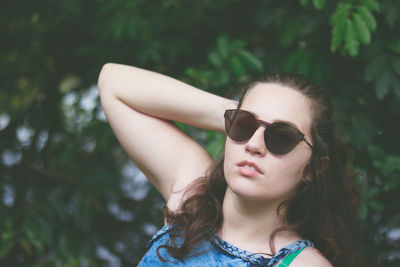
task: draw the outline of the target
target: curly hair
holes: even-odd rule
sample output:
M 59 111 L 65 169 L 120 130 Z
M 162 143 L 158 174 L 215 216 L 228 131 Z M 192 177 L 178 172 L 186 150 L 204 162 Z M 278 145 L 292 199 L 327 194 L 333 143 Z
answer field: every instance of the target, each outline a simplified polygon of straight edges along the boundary
M 275 235 L 280 231 L 290 229 L 296 231 L 304 238 L 312 241 L 315 245 L 334 266 L 359 266 L 362 257 L 358 252 L 357 235 L 359 231 L 357 216 L 356 212 L 360 203 L 360 197 L 354 175 L 348 170 L 348 164 L 351 159 L 351 154 L 340 139 L 335 126 L 335 120 L 336 116 L 331 98 L 324 89 L 303 76 L 299 74 L 287 73 L 277 73 L 263 78 L 250 84 L 244 92 L 239 102 L 239 109 L 247 93 L 257 84 L 262 83 L 276 84 L 291 88 L 300 92 L 311 101 L 312 114 L 311 137 L 313 141 L 313 153 L 302 174 L 310 178 L 299 183 L 296 194 L 279 204 L 277 211 L 278 215 L 284 216 L 284 225 L 274 230 L 270 237 L 270 245 L 273 253 L 275 253 L 273 242 Z M 176 259 L 181 260 L 189 256 L 194 247 L 202 240 L 219 231 L 223 224 L 222 204 L 227 186 L 223 169 L 224 155 L 215 164 L 207 175 L 198 179 L 190 185 L 185 193 L 187 197 L 178 211 L 174 212 L 165 207 L 164 212 L 167 223 L 171 225 L 171 230 L 170 234 L 171 244 L 158 246 L 157 253 L 160 259 L 164 260 L 159 253 L 159 249 L 164 248 Z M 183 241 L 178 247 L 177 243 L 178 239 Z

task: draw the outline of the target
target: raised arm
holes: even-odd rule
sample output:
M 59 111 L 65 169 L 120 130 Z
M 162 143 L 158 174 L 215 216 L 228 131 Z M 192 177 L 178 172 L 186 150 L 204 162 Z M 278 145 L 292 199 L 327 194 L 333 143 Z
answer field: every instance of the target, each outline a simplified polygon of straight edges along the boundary
M 110 63 L 105 65 L 101 71 L 98 83 L 102 105 L 111 126 L 119 141 L 129 156 L 164 197 L 171 209 L 177 208 L 182 195 L 182 189 L 196 178 L 204 175 L 212 160 L 204 148 L 179 130 L 171 121 L 178 121 L 206 129 L 224 132 L 223 113 L 225 109 L 236 107 L 237 102 L 211 94 L 169 77 L 153 72 L 134 67 Z

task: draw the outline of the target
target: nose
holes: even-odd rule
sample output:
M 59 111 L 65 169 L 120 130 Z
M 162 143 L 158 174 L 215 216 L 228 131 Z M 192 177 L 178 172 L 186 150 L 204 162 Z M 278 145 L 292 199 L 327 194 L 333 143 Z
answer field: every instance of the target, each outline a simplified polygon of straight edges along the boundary
M 260 126 L 255 132 L 252 137 L 248 140 L 245 147 L 246 151 L 254 155 L 262 157 L 266 155 L 266 151 L 267 151 L 265 144 L 264 137 L 265 126 Z

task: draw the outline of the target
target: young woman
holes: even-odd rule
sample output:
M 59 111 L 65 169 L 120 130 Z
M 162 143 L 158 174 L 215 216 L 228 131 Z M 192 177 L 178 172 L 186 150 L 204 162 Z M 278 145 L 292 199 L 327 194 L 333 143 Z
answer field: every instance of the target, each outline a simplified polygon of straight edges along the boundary
M 252 83 L 244 93 L 239 103 L 203 91 L 164 75 L 133 67 L 115 64 L 106 64 L 100 73 L 99 84 L 102 105 L 113 130 L 121 144 L 130 157 L 162 195 L 167 203 L 165 210 L 166 225 L 154 236 L 139 266 L 290 266 L 358 266 L 358 255 L 353 235 L 357 229 L 355 212 L 359 201 L 354 181 L 347 168 L 347 154 L 336 134 L 333 108 L 328 97 L 321 88 L 299 74 L 276 74 Z M 226 133 L 225 154 L 215 163 L 202 146 L 180 131 L 171 121 L 178 121 L 206 129 Z

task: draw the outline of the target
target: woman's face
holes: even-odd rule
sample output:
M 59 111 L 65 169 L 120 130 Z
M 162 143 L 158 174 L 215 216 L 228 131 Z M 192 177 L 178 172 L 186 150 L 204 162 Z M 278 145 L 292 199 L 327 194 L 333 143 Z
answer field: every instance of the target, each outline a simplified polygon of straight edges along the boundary
M 286 199 L 295 192 L 297 186 L 303 178 L 303 171 L 311 156 L 312 152 L 310 147 L 304 142 L 299 142 L 297 146 L 289 153 L 281 156 L 270 153 L 266 147 L 264 141 L 264 135 L 265 127 L 259 127 L 252 137 L 246 142 L 239 143 L 234 141 L 227 137 L 226 141 L 225 152 L 224 171 L 229 190 L 240 197 L 249 200 L 267 200 L 280 202 Z M 274 84 L 259 83 L 247 93 L 242 104 L 241 109 L 249 111 L 255 115 L 258 119 L 272 123 L 279 121 L 284 121 L 292 124 L 305 135 L 306 140 L 311 140 L 310 135 L 310 129 L 312 117 L 310 101 L 303 95 L 299 92 L 289 88 Z M 260 171 L 255 171 L 250 166 L 256 164 Z

